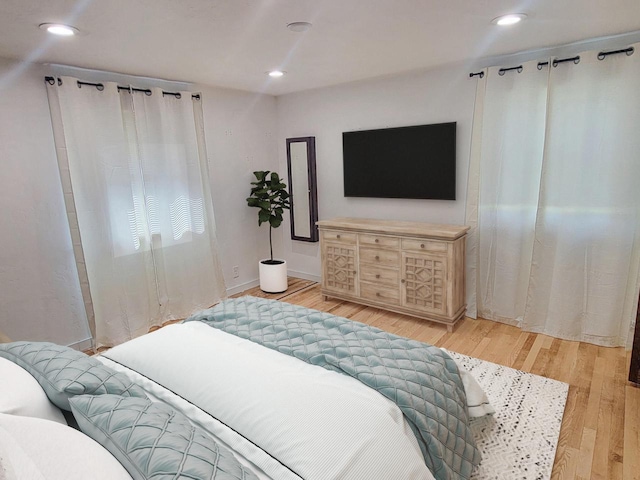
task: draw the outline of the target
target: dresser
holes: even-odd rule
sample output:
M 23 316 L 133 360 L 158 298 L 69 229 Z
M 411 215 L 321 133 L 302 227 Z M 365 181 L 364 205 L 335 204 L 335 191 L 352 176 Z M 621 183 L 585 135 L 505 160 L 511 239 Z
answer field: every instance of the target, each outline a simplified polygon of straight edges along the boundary
M 337 218 L 317 222 L 320 233 L 322 272 L 322 293 L 325 298 L 337 298 L 414 316 L 447 325 L 449 332 L 465 312 L 465 236 L 470 227 L 354 218 Z

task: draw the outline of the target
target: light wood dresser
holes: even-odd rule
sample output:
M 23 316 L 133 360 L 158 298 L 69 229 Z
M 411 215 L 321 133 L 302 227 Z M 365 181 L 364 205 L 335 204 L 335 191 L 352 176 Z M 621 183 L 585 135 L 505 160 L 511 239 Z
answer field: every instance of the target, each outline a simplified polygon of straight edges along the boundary
M 465 294 L 465 236 L 470 227 L 354 218 L 339 218 L 317 222 L 320 232 L 322 271 L 322 293 L 326 298 L 331 297 L 377 307 L 445 324 L 450 332 L 466 311 Z

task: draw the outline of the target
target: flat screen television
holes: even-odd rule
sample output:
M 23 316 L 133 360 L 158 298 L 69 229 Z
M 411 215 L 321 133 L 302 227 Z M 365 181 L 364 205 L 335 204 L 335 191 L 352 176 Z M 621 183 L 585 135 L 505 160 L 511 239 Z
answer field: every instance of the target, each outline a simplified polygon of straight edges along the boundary
M 369 197 L 455 200 L 456 166 L 456 122 L 348 132 L 343 132 L 343 149 L 344 193 L 345 197 Z

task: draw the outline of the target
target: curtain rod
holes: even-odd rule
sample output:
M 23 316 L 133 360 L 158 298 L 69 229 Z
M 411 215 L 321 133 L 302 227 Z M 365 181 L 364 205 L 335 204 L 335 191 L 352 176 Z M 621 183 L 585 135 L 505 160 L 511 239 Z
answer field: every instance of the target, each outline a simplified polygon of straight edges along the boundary
M 508 71 L 512 71 L 516 69 L 517 73 L 521 73 L 523 70 L 523 65 L 518 65 L 518 66 L 506 68 L 500 68 L 498 72 L 499 75 L 502 76 Z
M 604 60 L 607 56 L 624 53 L 628 56 L 632 55 L 635 51 L 634 47 L 629 47 L 627 48 L 609 51 L 600 51 L 597 56 L 598 60 Z M 577 56 L 562 59 L 556 58 L 551 61 L 552 66 L 556 68 L 559 64 L 572 61 L 575 65 L 580 62 L 580 55 L 575 55 Z M 499 69 L 498 73 L 502 76 L 508 71 L 517 70 L 519 74 L 523 69 L 523 65 L 518 65 L 520 66 Z M 543 62 L 538 62 L 537 66 L 538 70 L 541 70 L 543 66 L 551 64 L 548 60 Z M 477 76 L 483 78 L 485 72 L 478 72 L 476 73 L 469 73 L 470 78 Z
M 152 89 L 144 89 L 127 86 L 118 85 L 117 88 L 118 92 L 125 90 L 131 92 L 135 91 L 144 93 L 148 96 L 152 95 Z M 80 89 L 83 86 L 94 86 L 97 90 L 102 91 L 104 90 L 104 83 L 99 83 L 85 82 L 78 80 L 77 84 Z M 164 96 L 168 95 L 173 96 L 177 99 L 180 99 L 182 95 L 180 92 L 174 92 L 162 91 L 162 95 Z M 45 76 L 45 82 L 49 83 L 50 85 L 54 85 L 56 82 L 56 78 L 51 76 Z M 202 99 L 200 94 L 191 94 L 192 98 L 198 100 Z M 62 78 L 57 78 L 58 85 L 62 85 Z
M 152 95 L 152 91 L 149 89 L 144 89 L 132 87 L 127 87 L 118 85 L 117 87 L 118 93 L 122 90 L 126 90 L 130 92 L 131 93 L 132 91 L 136 91 L 144 93 L 148 96 Z
M 552 61 L 552 65 L 555 69 L 559 64 L 572 61 L 574 64 L 578 64 L 580 61 L 580 57 L 578 54 L 577 56 L 561 59 L 556 58 Z
M 607 56 L 624 53 L 628 56 L 632 55 L 635 51 L 634 47 L 627 47 L 629 48 L 610 51 L 602 51 L 598 53 L 598 57 L 596 57 L 600 60 L 604 60 Z

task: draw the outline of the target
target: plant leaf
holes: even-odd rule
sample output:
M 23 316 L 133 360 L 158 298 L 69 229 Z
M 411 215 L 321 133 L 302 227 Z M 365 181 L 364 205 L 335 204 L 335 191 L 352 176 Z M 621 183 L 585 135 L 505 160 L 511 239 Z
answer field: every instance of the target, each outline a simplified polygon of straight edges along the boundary
M 271 215 L 269 211 L 267 210 L 260 210 L 259 213 L 259 224 L 270 221 Z
M 272 228 L 277 228 L 281 225 L 282 221 L 282 217 L 278 218 L 274 216 L 271 216 L 269 222 Z
M 250 196 L 246 199 L 248 206 L 259 208 L 258 217 L 258 224 L 269 222 L 271 228 L 278 228 L 282 223 L 284 209 L 290 209 L 290 195 L 286 188 L 286 184 L 281 180 L 279 175 L 275 172 L 265 171 L 255 171 L 253 173 L 257 180 L 250 183 L 252 186 Z
M 268 171 L 255 171 L 253 172 L 258 181 L 260 182 L 264 182 L 267 176 L 270 172 Z

